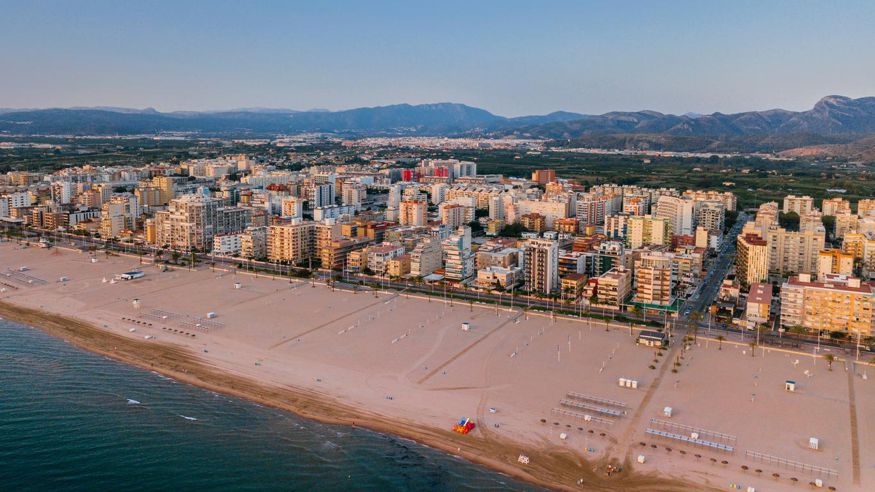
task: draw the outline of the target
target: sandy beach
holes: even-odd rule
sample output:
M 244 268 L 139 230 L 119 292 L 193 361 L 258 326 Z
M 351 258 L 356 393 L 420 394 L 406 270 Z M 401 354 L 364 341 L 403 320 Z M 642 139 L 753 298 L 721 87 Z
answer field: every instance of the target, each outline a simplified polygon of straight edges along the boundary
M 164 271 L 132 257 L 109 256 L 68 249 L 22 248 L 15 243 L 1 243 L 0 254 L 0 316 L 40 328 L 81 347 L 206 388 L 257 401 L 326 422 L 360 426 L 413 439 L 536 484 L 556 489 L 623 491 L 738 490 L 795 490 L 820 478 L 825 489 L 865 491 L 875 486 L 875 395 L 869 376 L 875 376 L 875 367 L 838 360 L 830 371 L 825 360 L 773 349 L 758 349 L 752 358 L 748 345 L 736 339 L 719 343 L 703 334 L 684 352 L 678 335 L 673 346 L 662 354 L 635 344 L 635 332 L 627 325 L 606 326 L 603 321 L 559 319 L 515 309 L 422 298 L 394 292 L 354 292 L 298 281 L 201 268 Z M 729 451 L 647 433 L 647 428 L 674 435 L 698 434 L 700 440 L 732 447 Z M 464 416 L 476 421 L 477 427 L 469 436 L 451 432 L 451 426 Z M 115 275 L 139 267 L 146 275 L 136 280 L 113 282 Z M 635 379 L 637 388 L 620 387 L 619 378 Z M 620 464 L 623 471 L 607 476 L 607 464 Z M 796 380 L 796 392 L 785 391 L 785 380 Z M 819 439 L 818 450 L 809 447 L 811 436 Z M 518 462 L 520 454 L 529 457 L 528 465 Z

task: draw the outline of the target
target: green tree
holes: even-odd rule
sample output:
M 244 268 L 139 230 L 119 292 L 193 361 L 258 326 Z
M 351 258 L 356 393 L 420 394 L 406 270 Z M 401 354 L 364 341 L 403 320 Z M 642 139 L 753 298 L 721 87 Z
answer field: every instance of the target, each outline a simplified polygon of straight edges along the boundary
M 828 364 L 828 368 L 831 372 L 833 363 L 835 360 L 835 355 L 831 354 L 826 354 L 824 357 Z

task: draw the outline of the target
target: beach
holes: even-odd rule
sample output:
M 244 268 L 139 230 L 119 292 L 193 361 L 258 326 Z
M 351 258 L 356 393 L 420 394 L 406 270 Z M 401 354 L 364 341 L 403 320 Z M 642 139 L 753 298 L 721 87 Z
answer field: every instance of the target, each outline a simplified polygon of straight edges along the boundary
M 555 489 L 637 491 L 726 490 L 729 485 L 753 486 L 758 490 L 790 490 L 818 479 L 838 490 L 868 490 L 875 481 L 875 421 L 875 396 L 865 365 L 836 361 L 830 371 L 823 359 L 771 349 L 758 349 L 753 357 L 746 343 L 736 339 L 719 343 L 703 334 L 684 352 L 679 337 L 663 355 L 634 343 L 638 332 L 628 326 L 587 319 L 553 318 L 544 314 L 392 292 L 352 291 L 296 279 L 282 279 L 201 267 L 163 270 L 139 258 L 61 248 L 24 248 L 9 242 L 0 245 L 0 316 L 41 329 L 79 347 L 201 387 L 244 398 L 325 422 L 358 426 L 411 439 L 535 484 Z M 731 452 L 679 442 L 645 432 L 649 428 L 677 434 L 682 428 L 731 446 Z M 452 426 L 465 416 L 478 426 L 468 435 L 452 432 Z M 141 278 L 115 281 L 115 275 L 139 268 L 146 274 Z M 635 380 L 637 388 L 620 387 L 619 378 Z M 786 391 L 785 380 L 796 380 L 797 391 Z M 796 463 L 817 466 L 817 472 L 795 468 Z M 820 438 L 818 450 L 809 448 L 810 437 Z M 608 476 L 609 463 L 622 469 Z M 786 462 L 763 461 L 765 456 Z

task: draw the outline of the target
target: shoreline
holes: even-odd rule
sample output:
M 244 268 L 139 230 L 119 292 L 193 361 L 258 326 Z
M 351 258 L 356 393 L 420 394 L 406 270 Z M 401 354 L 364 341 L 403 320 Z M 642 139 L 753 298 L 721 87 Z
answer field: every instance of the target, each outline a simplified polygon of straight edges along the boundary
M 516 458 L 524 446 L 494 435 L 484 428 L 476 436 L 461 436 L 451 431 L 429 427 L 394 418 L 390 421 L 378 414 L 349 406 L 326 394 L 297 387 L 266 385 L 250 378 L 229 373 L 207 364 L 187 349 L 163 343 L 148 343 L 107 332 L 86 321 L 41 310 L 19 306 L 7 301 L 0 301 L 0 314 L 4 319 L 40 330 L 84 350 L 130 365 L 162 374 L 187 384 L 286 411 L 304 418 L 328 424 L 357 427 L 414 441 L 533 485 L 556 490 L 585 490 L 673 492 L 689 490 L 707 490 L 709 486 L 689 483 L 648 473 L 634 472 L 628 460 L 623 465 L 623 471 L 609 477 L 598 471 L 604 460 L 590 461 L 561 447 L 553 445 L 531 457 L 531 463 L 524 469 L 516 465 Z M 572 486 L 579 480 L 583 480 L 582 485 Z

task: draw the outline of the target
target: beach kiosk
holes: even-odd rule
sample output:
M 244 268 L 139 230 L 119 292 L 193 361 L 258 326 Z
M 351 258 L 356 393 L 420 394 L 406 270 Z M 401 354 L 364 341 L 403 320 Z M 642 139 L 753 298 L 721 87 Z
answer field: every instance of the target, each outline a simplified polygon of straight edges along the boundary
M 649 330 L 645 330 L 640 333 L 637 339 L 637 343 L 640 345 L 644 345 L 650 347 L 656 347 L 663 348 L 668 346 L 668 339 L 665 333 Z
M 796 383 L 795 380 L 786 380 L 785 383 L 785 390 L 789 392 L 795 392 L 796 387 Z

